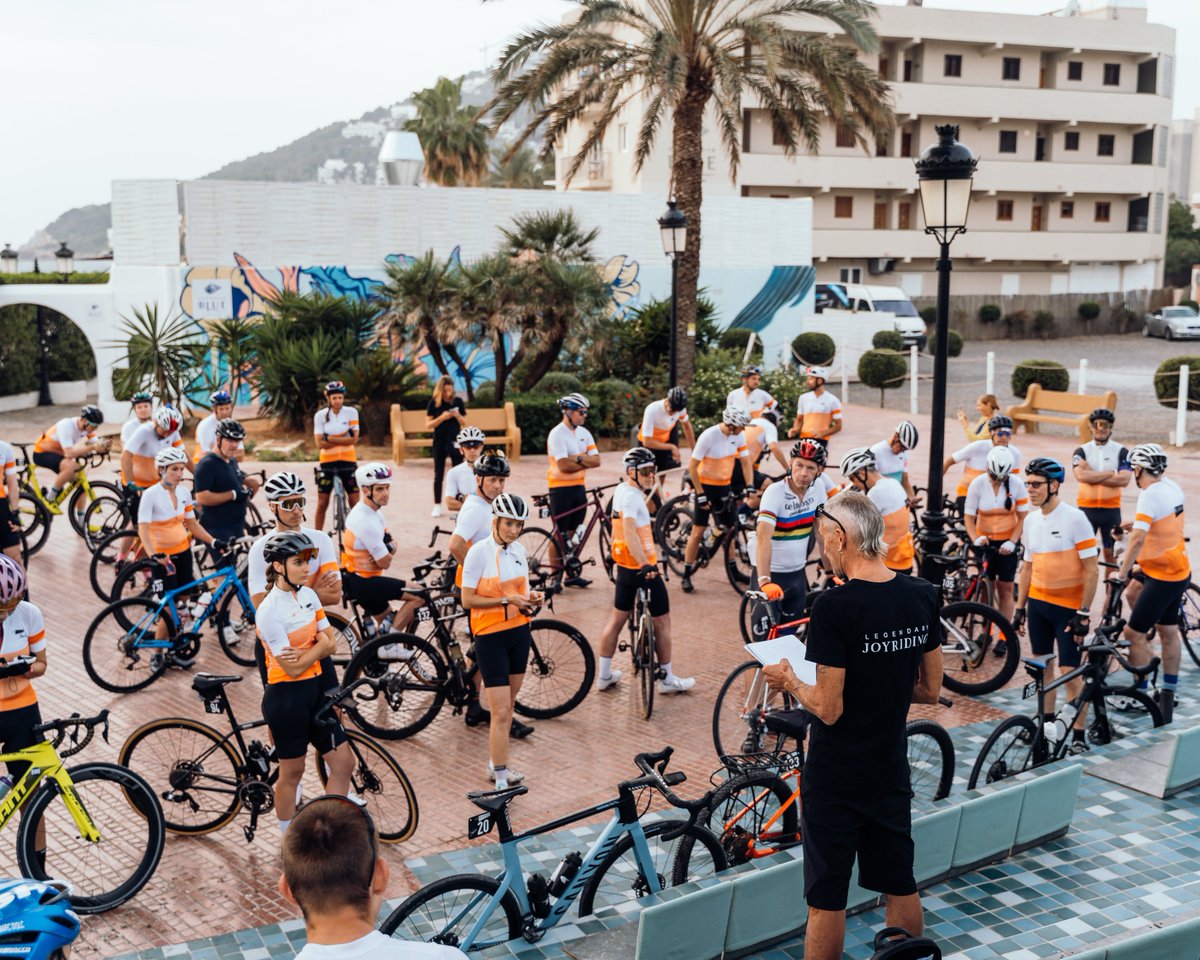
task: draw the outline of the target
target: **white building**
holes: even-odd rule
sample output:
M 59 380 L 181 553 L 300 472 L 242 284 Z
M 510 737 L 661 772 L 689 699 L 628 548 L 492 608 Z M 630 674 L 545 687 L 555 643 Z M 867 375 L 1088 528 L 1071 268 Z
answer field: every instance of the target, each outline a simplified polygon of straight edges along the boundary
M 811 198 L 814 206 L 814 251 L 818 282 L 843 280 L 898 284 L 914 296 L 933 293 L 935 243 L 923 235 L 913 162 L 925 146 L 936 142 L 934 124 L 960 123 L 960 138 L 980 158 L 968 232 L 955 241 L 954 292 L 1014 294 L 1132 290 L 1161 285 L 1175 40 L 1172 28 L 1147 22 L 1145 0 L 1112 0 L 1044 16 L 959 11 L 911 6 L 878 6 L 879 53 L 866 58 L 892 85 L 896 118 L 895 136 L 869 155 L 827 123 L 819 154 L 787 158 L 775 138 L 770 115 L 747 100 L 741 133 L 743 153 L 737 183 L 730 181 L 715 122 L 705 131 L 705 197 Z M 644 107 L 635 101 L 611 127 L 605 141 L 569 185 L 562 177 L 587 133 L 584 119 L 565 139 L 558 156 L 559 189 L 645 193 L 665 198 L 669 181 L 669 130 L 640 174 L 633 173 L 633 145 Z M 797 29 L 818 29 L 812 21 L 796 20 Z
M 1173 120 L 1169 169 L 1169 191 L 1171 196 L 1191 206 L 1194 222 L 1200 222 L 1200 142 L 1197 138 L 1200 133 L 1200 109 L 1196 109 L 1191 119 L 1178 118 Z

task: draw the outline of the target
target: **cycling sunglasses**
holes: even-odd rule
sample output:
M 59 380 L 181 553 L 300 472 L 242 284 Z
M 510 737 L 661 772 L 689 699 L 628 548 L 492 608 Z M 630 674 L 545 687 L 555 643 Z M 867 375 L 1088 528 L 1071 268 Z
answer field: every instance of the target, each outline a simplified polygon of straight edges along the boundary
M 837 518 L 827 511 L 825 504 L 819 504 L 814 511 L 814 519 L 825 518 L 837 525 L 837 526 L 846 537 L 848 542 L 849 537 L 845 528 Z
M 1013 435 L 1013 431 L 1010 429 L 998 429 L 994 431 L 993 430 L 991 435 L 994 437 L 1010 437 Z
M 300 497 L 280 500 L 276 502 L 280 509 L 288 510 L 303 509 L 306 505 L 306 498 Z
M 365 806 L 351 800 L 347 797 L 335 794 L 326 794 L 305 802 L 303 807 L 296 813 L 296 817 L 316 804 L 324 802 L 335 802 L 347 805 L 359 812 L 363 817 L 367 826 L 371 844 L 372 857 L 370 867 L 367 873 L 368 881 L 373 875 L 378 856 L 378 844 L 376 827 L 370 814 Z
M 459 444 L 460 449 L 481 449 L 485 444 L 481 441 L 464 441 Z
M 21 596 L 8 601 L 0 602 L 0 612 L 7 614 L 12 613 L 20 603 L 22 600 Z

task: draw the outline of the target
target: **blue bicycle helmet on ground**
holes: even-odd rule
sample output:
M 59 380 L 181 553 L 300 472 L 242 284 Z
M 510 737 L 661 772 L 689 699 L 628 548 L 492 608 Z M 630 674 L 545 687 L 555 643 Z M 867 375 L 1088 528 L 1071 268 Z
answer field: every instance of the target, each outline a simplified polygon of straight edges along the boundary
M 69 887 L 22 878 L 0 880 L 0 941 L 0 958 L 23 958 L 27 960 L 47 960 L 64 956 L 69 946 L 79 935 L 81 922 L 69 903 Z

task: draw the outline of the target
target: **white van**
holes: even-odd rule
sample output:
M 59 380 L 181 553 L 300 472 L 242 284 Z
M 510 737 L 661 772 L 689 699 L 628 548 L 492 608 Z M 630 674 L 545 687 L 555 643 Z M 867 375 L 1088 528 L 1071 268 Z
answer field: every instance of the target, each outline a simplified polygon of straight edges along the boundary
M 821 314 L 825 309 L 876 312 L 894 313 L 894 329 L 903 337 L 906 348 L 914 344 L 923 349 L 926 343 L 926 325 L 906 293 L 899 287 L 880 286 L 840 283 L 822 283 L 815 286 L 815 312 Z

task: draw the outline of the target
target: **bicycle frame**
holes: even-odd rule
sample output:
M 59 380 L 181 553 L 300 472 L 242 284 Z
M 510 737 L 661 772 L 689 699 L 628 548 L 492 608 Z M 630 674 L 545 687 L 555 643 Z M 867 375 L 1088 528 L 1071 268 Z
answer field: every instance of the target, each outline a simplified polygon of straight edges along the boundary
M 756 835 L 748 833 L 746 852 L 747 856 L 753 859 L 763 858 L 798 845 L 802 842 L 799 835 L 787 839 L 782 832 L 772 833 L 771 828 L 791 805 L 799 805 L 801 801 L 801 769 L 797 768 L 777 774 L 780 780 L 795 779 L 796 787 L 787 800 L 766 821 Z M 736 816 L 723 825 L 723 832 L 735 826 L 753 809 L 753 805 L 746 805 Z M 766 797 L 769 791 L 765 791 L 754 798 L 754 806 Z M 759 847 L 761 841 L 777 841 Z
M 583 533 L 578 542 L 573 548 L 569 548 L 565 537 L 560 530 L 558 521 L 569 514 L 579 512 L 578 510 L 568 511 L 555 515 L 550 514 L 548 505 L 541 509 L 546 512 L 538 515 L 550 519 L 554 531 L 552 537 L 556 549 L 565 553 L 572 552 L 578 555 L 588 542 L 597 523 L 601 523 L 604 511 L 601 493 L 619 485 L 615 483 L 606 486 L 593 488 L 587 491 L 589 501 L 583 510 L 590 511 Z
M 193 632 L 199 632 L 214 612 L 228 590 L 234 589 L 246 610 L 254 609 L 246 587 L 238 577 L 234 566 L 227 566 L 214 571 L 208 575 L 169 591 L 162 595 L 153 613 L 155 620 L 165 608 L 169 609 L 174 623 L 178 626 L 182 622 L 175 598 L 195 587 L 220 577 L 221 581 L 212 591 L 212 596 L 202 613 L 193 623 Z M 134 649 L 167 649 L 173 646 L 172 640 L 141 637 L 134 643 Z M 140 625 L 146 616 L 142 616 L 135 626 Z
M 54 746 L 48 741 L 43 741 L 18 751 L 0 753 L 0 763 L 25 762 L 30 764 L 0 803 L 0 830 L 23 805 L 36 787 L 47 777 L 53 780 L 82 837 L 90 842 L 99 842 L 101 835 L 78 794 L 73 782 Z
M 1084 676 L 1084 685 L 1078 696 L 1067 702 L 1076 708 L 1076 720 L 1086 717 L 1086 710 L 1089 705 L 1100 718 L 1108 715 L 1103 695 L 1107 673 L 1099 662 L 1086 662 L 1048 683 L 1043 680 L 1054 658 L 1042 661 L 1025 660 L 1026 668 L 1033 678 L 1032 683 L 1036 689 L 1037 713 L 1034 722 L 1037 730 L 1033 753 L 1035 762 L 1040 763 L 1059 758 L 1069 746 L 1069 738 L 1065 737 L 1054 745 L 1054 752 L 1047 752 L 1044 718 L 1045 714 L 1045 695 L 1074 680 Z M 1105 654 L 1101 654 L 1105 663 L 1110 658 Z M 1061 711 L 1056 711 L 1056 718 Z

